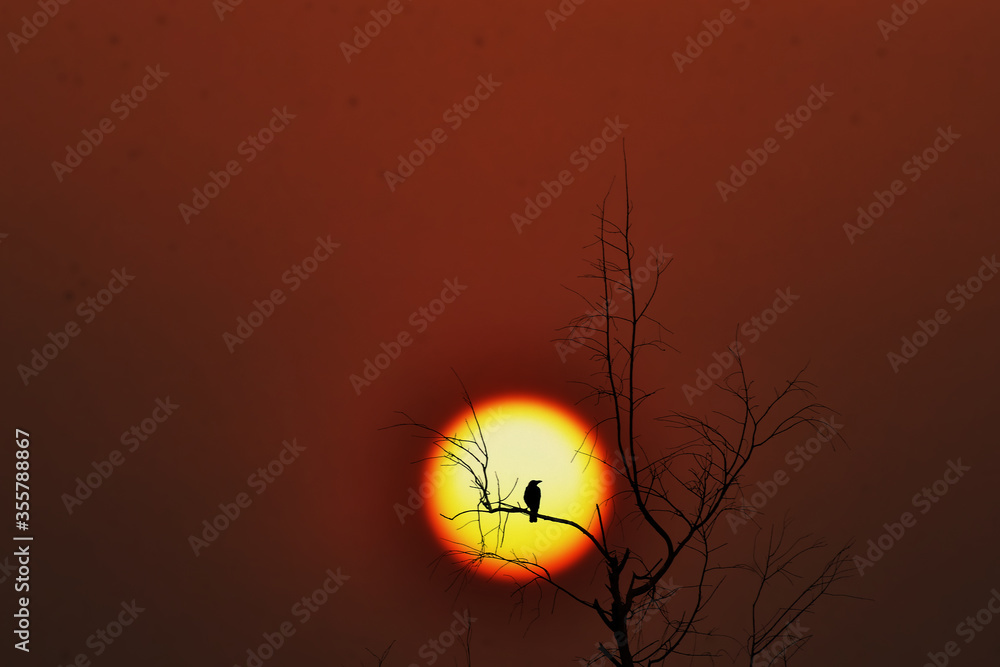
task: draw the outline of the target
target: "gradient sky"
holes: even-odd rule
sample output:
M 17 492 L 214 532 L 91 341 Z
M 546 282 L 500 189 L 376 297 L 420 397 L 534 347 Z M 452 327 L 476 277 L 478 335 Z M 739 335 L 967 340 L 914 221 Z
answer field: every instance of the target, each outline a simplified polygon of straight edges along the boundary
M 551 339 L 586 307 L 565 288 L 584 289 L 596 206 L 611 186 L 610 212 L 619 217 L 624 208 L 621 137 L 626 141 L 636 243 L 644 260 L 654 251 L 673 254 L 655 311 L 676 349 L 643 368 L 643 380 L 664 390 L 642 427 L 647 441 L 663 436 L 655 412 L 689 407 L 683 391 L 731 340 L 736 326 L 762 314 L 784 289 L 799 298 L 747 347 L 746 365 L 765 388 L 806 366 L 822 400 L 838 411 L 849 447 L 826 447 L 796 472 L 766 510 L 833 544 L 873 540 L 957 459 L 971 468 L 876 565 L 843 590 L 871 601 L 832 600 L 807 622 L 815 635 L 801 664 L 919 665 L 951 640 L 962 647 L 954 665 L 983 665 L 999 653 L 1000 625 L 992 624 L 966 645 L 955 626 L 982 608 L 1000 583 L 995 496 L 999 281 L 986 282 L 970 301 L 948 294 L 1000 251 L 996 215 L 998 6 L 987 2 L 926 2 L 894 32 L 878 26 L 894 12 L 892 2 L 586 2 L 553 28 L 546 15 L 558 2 L 408 3 L 349 63 L 340 45 L 387 3 L 240 3 L 219 14 L 220 2 L 180 0 L 140 4 L 71 2 L 0 57 L 4 92 L 0 265 L 4 274 L 4 425 L 32 433 L 32 653 L 9 664 L 67 665 L 83 652 L 97 665 L 245 665 L 247 649 L 288 621 L 297 629 L 267 665 L 355 665 L 395 640 L 388 665 L 429 665 L 420 648 L 471 609 L 474 665 L 571 665 L 608 637 L 595 618 L 564 603 L 516 611 L 506 585 L 483 582 L 448 591 L 448 567 L 431 568 L 441 549 L 422 514 L 401 523 L 393 508 L 421 483 L 422 442 L 388 426 L 400 409 L 427 423 L 443 425 L 463 408 L 456 371 L 476 398 L 527 391 L 571 405 L 583 395 L 575 381 L 595 370 L 582 352 L 561 360 Z M 251 502 L 214 543 L 194 555 L 188 537 L 243 492 Z M 87 639 L 134 599 L 145 611 L 98 657 Z M 911 361 L 894 369 L 887 357 L 941 308 L 947 320 Z M 401 333 L 411 341 L 371 385 L 357 391 L 349 379 Z M 124 461 L 70 514 L 62 498 L 117 449 Z M 572 180 L 532 224 L 517 228 L 511 217 L 565 170 Z M 228 345 L 223 335 L 279 288 L 283 300 L 244 343 Z M 80 332 L 25 384 L 18 367 L 74 321 Z M 384 173 L 428 137 L 445 138 L 410 176 L 390 190 Z M 328 570 L 350 578 L 305 623 L 292 611 L 297 601 L 323 585 Z M 726 9 L 733 20 L 680 72 L 674 55 Z M 844 228 L 898 179 L 893 204 L 862 234 L 850 238 Z M 132 452 L 121 437 L 168 399 L 179 406 Z M 70 173 L 52 166 L 105 120 L 115 126 Z M 3 33 L 22 32 L 22 18 L 41 10 L 34 0 L 10 0 L 0 10 Z M 806 433 L 762 456 L 746 481 L 770 478 Z M 768 160 L 724 199 L 717 184 L 753 152 Z M 914 182 L 906 164 L 951 129 L 949 148 Z M 99 313 L 86 306 L 122 270 L 135 277 Z M 623 134 L 592 160 L 577 152 L 617 121 Z M 225 185 L 198 215 L 184 214 L 212 173 Z M 292 440 L 303 449 L 268 483 L 258 475 Z M 779 122 L 809 101 L 814 89 L 830 93 L 797 128 Z M 450 288 L 455 299 L 432 322 L 419 311 Z M 447 112 L 478 89 L 484 97 L 466 119 Z M 594 563 L 582 563 L 567 580 L 587 590 Z M 257 149 L 247 139 L 269 124 L 280 131 Z M 12 577 L 3 571 L 3 604 L 13 608 Z M 119 99 L 146 80 L 134 109 Z M 689 408 L 707 412 L 719 403 L 706 395 Z M 581 404 L 581 419 L 601 416 Z M 461 659 L 455 648 L 436 663 Z

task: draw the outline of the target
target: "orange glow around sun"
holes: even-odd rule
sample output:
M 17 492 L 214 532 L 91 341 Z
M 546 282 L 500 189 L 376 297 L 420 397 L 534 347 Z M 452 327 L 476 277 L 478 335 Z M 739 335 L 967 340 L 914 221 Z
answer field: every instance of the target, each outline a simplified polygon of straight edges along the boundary
M 605 453 L 581 418 L 557 403 L 534 396 L 502 396 L 476 405 L 482 436 L 475 429 L 472 411 L 466 408 L 441 431 L 446 435 L 485 443 L 489 454 L 488 473 L 492 502 L 502 493 L 507 504 L 524 507 L 523 492 L 530 480 L 542 480 L 540 514 L 572 520 L 594 533 L 599 529 L 595 506 L 606 499 L 615 474 L 598 460 Z M 553 574 L 581 558 L 594 545 L 575 528 L 541 519 L 530 524 L 527 514 L 478 514 L 469 513 L 451 521 L 443 517 L 478 507 L 479 491 L 473 487 L 470 472 L 458 466 L 447 465 L 442 457 L 427 460 L 426 474 L 436 488 L 427 505 L 432 526 L 446 549 L 477 549 L 485 532 L 487 549 L 503 556 L 536 560 Z M 483 562 L 477 572 L 488 577 L 498 573 L 522 581 L 532 576 L 521 567 L 491 560 Z M 438 457 L 443 454 L 441 447 L 471 461 L 455 444 L 440 440 L 427 455 Z M 502 544 L 497 526 L 505 521 Z M 605 518 L 609 509 L 602 506 Z

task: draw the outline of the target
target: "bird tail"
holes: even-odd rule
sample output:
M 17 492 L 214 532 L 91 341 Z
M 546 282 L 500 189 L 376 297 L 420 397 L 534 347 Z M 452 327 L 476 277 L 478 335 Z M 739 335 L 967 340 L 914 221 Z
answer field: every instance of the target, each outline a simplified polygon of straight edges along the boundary
M 536 523 L 537 521 L 537 513 L 535 512 L 529 512 L 529 522 L 532 523 Z

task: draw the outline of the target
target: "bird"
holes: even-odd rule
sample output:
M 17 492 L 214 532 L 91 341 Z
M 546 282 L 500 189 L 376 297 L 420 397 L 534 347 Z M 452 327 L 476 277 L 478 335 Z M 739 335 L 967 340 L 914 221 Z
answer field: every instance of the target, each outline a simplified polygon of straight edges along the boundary
M 524 494 L 524 501 L 529 510 L 529 522 L 533 523 L 537 522 L 537 516 L 540 504 L 541 492 L 538 485 L 543 480 L 531 480 L 525 489 Z

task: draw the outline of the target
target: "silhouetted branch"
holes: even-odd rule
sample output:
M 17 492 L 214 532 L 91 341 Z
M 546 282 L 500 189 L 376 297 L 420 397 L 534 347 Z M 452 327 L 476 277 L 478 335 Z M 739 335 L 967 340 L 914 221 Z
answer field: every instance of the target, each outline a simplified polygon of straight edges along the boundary
M 474 506 L 443 517 L 448 520 L 476 522 L 480 537 L 479 545 L 458 545 L 446 553 L 460 561 L 462 574 L 469 576 L 488 560 L 500 565 L 490 576 L 503 576 L 506 567 L 530 575 L 527 582 L 514 577 L 514 595 L 522 605 L 527 591 L 544 587 L 553 592 L 553 604 L 561 593 L 594 612 L 610 632 L 613 644 L 601 644 L 589 664 L 603 658 L 618 667 L 660 665 L 670 658 L 735 658 L 715 640 L 729 640 L 736 653 L 748 656 L 751 664 L 764 655 L 779 656 L 785 662 L 805 646 L 811 633 L 788 634 L 793 627 L 850 574 L 846 546 L 835 552 L 817 572 L 806 578 L 797 571 L 814 555 L 827 549 L 824 543 L 785 538 L 786 526 L 770 530 L 762 556 L 755 541 L 748 562 L 726 563 L 724 557 L 733 547 L 716 535 L 717 524 L 727 513 L 740 510 L 735 503 L 749 465 L 762 448 L 772 446 L 793 431 L 820 427 L 828 408 L 816 399 L 802 369 L 765 399 L 759 399 L 736 344 L 730 348 L 735 364 L 732 372 L 715 385 L 727 407 L 704 416 L 678 410 L 651 417 L 679 438 L 649 437 L 639 430 L 650 400 L 659 390 L 641 388 L 635 377 L 647 353 L 674 349 L 661 338 L 668 330 L 652 315 L 661 276 L 671 262 L 658 256 L 646 293 L 640 298 L 631 220 L 633 211 L 625 162 L 625 220 L 617 224 L 607 216 L 610 188 L 594 214 L 599 226 L 594 242 L 597 256 L 585 277 L 601 281 L 594 300 L 571 288 L 588 305 L 588 313 L 569 322 L 563 342 L 588 351 L 601 370 L 581 383 L 601 413 L 586 436 L 603 434 L 612 451 L 607 461 L 581 446 L 577 453 L 613 470 L 621 485 L 595 506 L 597 535 L 573 519 L 538 513 L 538 520 L 569 526 L 591 542 L 602 580 L 595 593 L 572 590 L 534 557 L 503 554 L 486 542 L 488 537 L 502 546 L 508 520 L 530 511 L 508 501 L 520 482 L 491 477 L 488 443 L 468 391 L 462 385 L 463 399 L 472 413 L 468 439 L 445 433 L 406 417 L 406 424 L 434 439 L 442 454 L 432 457 L 463 472 L 479 497 Z M 743 640 L 706 623 L 718 593 L 733 586 L 739 572 L 756 578 L 748 636 Z M 668 574 L 687 571 L 688 583 L 664 590 Z M 772 599 L 777 583 L 793 589 L 780 603 Z

